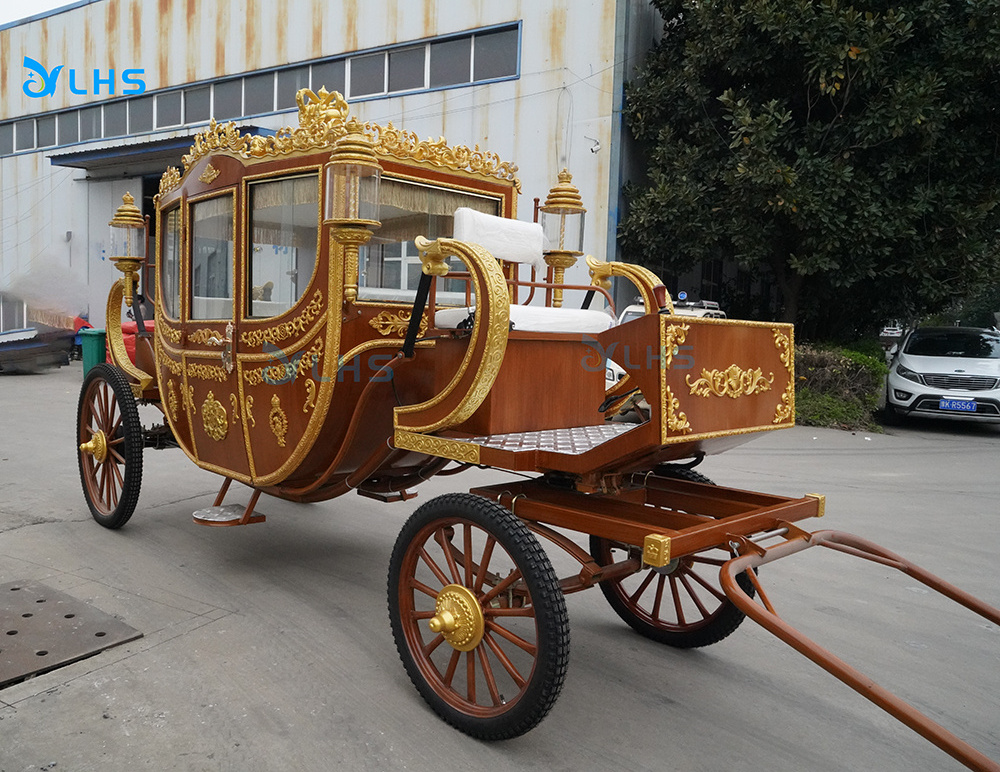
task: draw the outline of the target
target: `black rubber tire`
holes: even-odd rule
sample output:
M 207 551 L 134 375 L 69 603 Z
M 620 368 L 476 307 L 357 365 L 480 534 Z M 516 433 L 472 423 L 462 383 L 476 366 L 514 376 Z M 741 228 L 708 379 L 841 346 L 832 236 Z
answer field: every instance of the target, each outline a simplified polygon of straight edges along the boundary
M 745 619 L 745 614 L 727 598 L 715 596 L 722 593 L 717 570 L 708 578 L 694 572 L 694 566 L 704 562 L 719 566 L 730 556 L 725 551 L 717 549 L 682 558 L 668 569 L 647 568 L 625 579 L 601 582 L 600 587 L 609 604 L 619 617 L 637 632 L 647 638 L 677 648 L 696 648 L 717 643 L 732 634 Z M 669 579 L 674 604 L 680 604 L 681 588 L 699 604 L 715 603 L 713 609 L 695 607 L 702 617 L 694 621 L 681 617 L 670 621 L 661 611 L 665 605 L 668 611 L 677 609 L 669 603 L 661 604 L 664 587 Z M 605 565 L 614 561 L 612 550 L 628 551 L 627 547 L 596 536 L 590 536 L 590 553 L 599 564 Z M 662 465 L 654 470 L 657 475 L 712 485 L 716 484 L 700 473 L 685 467 Z M 640 603 L 656 579 L 656 596 L 652 608 L 644 608 Z M 752 597 L 754 593 L 753 586 L 744 572 L 737 576 L 737 583 Z M 700 585 L 702 594 L 696 598 L 693 584 Z M 705 584 L 711 584 L 713 589 L 708 589 Z
M 526 525 L 498 504 L 479 496 L 459 492 L 438 497 L 419 507 L 400 531 L 391 557 L 388 579 L 388 601 L 391 626 L 400 659 L 417 690 L 436 713 L 458 730 L 481 740 L 501 740 L 520 736 L 536 726 L 549 712 L 563 687 L 569 654 L 569 621 L 564 598 L 550 560 Z M 434 598 L 427 592 L 457 583 L 473 591 L 486 618 L 483 638 L 471 652 L 462 652 L 429 630 L 427 607 L 434 608 Z M 509 566 L 521 574 L 518 580 L 491 599 L 490 588 L 502 584 Z M 498 627 L 535 647 L 533 654 L 515 645 L 497 631 Z M 513 678 L 498 654 L 498 646 L 518 676 Z M 501 688 L 509 688 L 514 696 L 508 700 Z M 424 591 L 415 588 L 411 581 L 423 582 Z M 427 558 L 439 565 L 435 575 Z M 494 547 L 479 548 L 494 540 Z M 491 688 L 486 673 L 494 680 Z
M 892 405 L 888 399 L 888 395 L 886 395 L 884 404 L 881 411 L 881 419 L 884 426 L 898 426 L 902 424 L 904 419 L 903 414 Z
M 143 429 L 139 418 L 137 405 L 129 382 L 119 369 L 107 363 L 99 363 L 88 372 L 82 385 L 77 414 L 77 438 L 79 470 L 85 499 L 96 522 L 109 529 L 121 528 L 129 519 L 135 510 L 141 486 L 143 453 Z M 109 451 L 103 462 L 98 462 L 92 454 L 79 450 L 79 445 L 88 442 L 97 431 L 104 431 Z

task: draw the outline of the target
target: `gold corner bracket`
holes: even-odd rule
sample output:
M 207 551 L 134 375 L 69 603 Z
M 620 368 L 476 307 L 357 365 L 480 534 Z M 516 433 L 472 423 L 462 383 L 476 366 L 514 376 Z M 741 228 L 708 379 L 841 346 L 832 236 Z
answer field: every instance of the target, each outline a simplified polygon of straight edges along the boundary
M 817 512 L 816 517 L 822 517 L 825 515 L 826 505 L 826 499 L 825 495 L 816 493 L 807 493 L 805 497 L 817 500 Z
M 643 547 L 643 560 L 644 564 L 656 568 L 661 568 L 668 565 L 671 561 L 671 537 L 661 534 L 650 534 L 645 537 Z

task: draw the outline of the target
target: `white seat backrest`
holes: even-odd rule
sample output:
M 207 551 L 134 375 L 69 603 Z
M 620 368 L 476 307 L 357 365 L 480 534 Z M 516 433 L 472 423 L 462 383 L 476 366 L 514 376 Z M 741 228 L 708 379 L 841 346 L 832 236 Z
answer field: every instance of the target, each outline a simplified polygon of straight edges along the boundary
M 478 212 L 470 208 L 463 207 L 456 209 L 454 217 L 454 236 L 456 240 L 478 244 L 490 252 L 494 257 L 507 262 L 530 264 L 540 273 L 544 272 L 546 267 L 543 256 L 544 238 L 543 231 L 540 224 L 505 218 Z

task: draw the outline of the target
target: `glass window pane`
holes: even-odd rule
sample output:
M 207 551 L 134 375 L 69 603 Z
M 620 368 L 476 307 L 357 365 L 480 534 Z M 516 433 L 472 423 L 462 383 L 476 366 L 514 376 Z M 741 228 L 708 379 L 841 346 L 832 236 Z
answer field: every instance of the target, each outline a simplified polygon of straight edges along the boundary
M 35 146 L 34 127 L 34 121 L 30 119 L 15 122 L 15 128 L 16 150 L 22 150 L 30 149 Z
M 302 296 L 309 284 L 315 267 L 318 244 L 318 174 L 301 177 L 258 183 L 251 186 L 251 257 L 248 277 L 249 317 L 273 317 L 290 310 Z
M 63 145 L 75 143 L 79 141 L 79 116 L 76 110 L 58 114 L 58 134 L 59 144 Z
M 336 91 L 341 93 L 345 93 L 345 60 L 341 59 L 317 64 L 312 66 L 312 90 L 318 93 L 321 87 L 325 87 L 328 92 Z
M 156 127 L 162 127 L 179 125 L 181 122 L 181 107 L 182 91 L 173 91 L 162 94 L 156 95 Z
M 191 283 L 192 301 L 190 318 L 200 320 L 205 319 L 224 320 L 233 318 L 232 296 L 233 274 L 233 199 L 231 195 L 197 202 L 191 206 L 192 226 Z
M 244 115 L 253 115 L 263 113 L 269 113 L 274 111 L 274 73 L 268 73 L 244 78 Z
M 104 103 L 104 136 L 109 137 L 127 134 L 127 105 L 125 100 L 117 100 Z
M 424 88 L 424 65 L 426 46 L 420 47 L 393 51 L 389 51 L 389 92 Z
M 516 28 L 474 36 L 474 80 L 478 81 L 517 75 L 518 32 Z
M 54 115 L 50 115 L 36 119 L 37 143 L 38 147 L 46 147 L 56 144 L 56 119 Z
M 150 131 L 153 127 L 153 96 L 138 98 L 129 100 L 129 129 L 131 133 L 136 133 Z
M 385 61 L 385 53 L 379 53 L 351 58 L 351 83 L 350 92 L 352 97 L 383 93 L 385 89 L 384 79 Z
M 7 123 L 0 125 L 0 155 L 6 155 L 13 152 L 13 123 Z
M 214 84 L 214 98 L 213 115 L 218 121 L 242 116 L 242 79 L 236 79 Z
M 430 44 L 430 88 L 469 82 L 471 73 L 471 38 L 467 37 Z
M 185 123 L 192 123 L 204 121 L 208 121 L 211 116 L 211 87 L 207 85 L 184 90 L 185 118 Z
M 309 87 L 309 68 L 306 66 L 277 72 L 277 110 L 297 107 L 296 96 L 298 90 Z
M 101 106 L 96 106 L 79 110 L 80 118 L 80 139 L 85 140 L 97 138 L 101 137 L 102 131 L 102 111 Z
M 163 232 L 159 285 L 161 296 L 161 307 L 166 316 L 172 319 L 179 319 L 180 288 L 179 281 L 181 243 L 180 208 L 176 207 L 165 214 L 163 221 L 165 225 Z

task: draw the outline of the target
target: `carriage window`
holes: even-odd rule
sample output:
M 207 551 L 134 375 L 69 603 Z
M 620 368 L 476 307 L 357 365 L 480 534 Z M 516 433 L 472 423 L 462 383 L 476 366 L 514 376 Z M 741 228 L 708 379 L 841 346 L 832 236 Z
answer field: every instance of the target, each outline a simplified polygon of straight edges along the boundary
M 233 196 L 227 195 L 222 197 L 201 201 L 192 205 L 192 239 L 191 272 L 192 302 L 190 318 L 195 319 L 230 319 L 233 315 L 232 303 L 233 267 Z
M 166 316 L 173 319 L 179 319 L 179 303 L 180 299 L 179 278 L 181 233 L 180 220 L 180 207 L 169 210 L 164 219 L 165 224 L 162 245 L 159 283 L 161 291 L 162 309 Z
M 248 282 L 249 317 L 273 317 L 290 310 L 302 296 L 311 279 L 315 266 L 318 244 L 318 175 L 300 177 L 257 183 L 250 186 L 251 236 Z
M 451 236 L 453 232 L 453 214 L 458 207 L 469 207 L 481 212 L 497 215 L 501 214 L 501 203 L 499 199 L 461 191 L 383 177 L 380 188 L 380 209 L 381 227 L 375 231 L 371 242 L 361 250 L 361 275 L 359 283 L 359 297 L 365 299 L 413 301 L 421 273 L 421 262 L 413 240 L 419 235 L 431 239 Z M 439 298 L 442 292 L 464 292 L 464 283 L 447 279 L 439 288 Z M 455 270 L 463 270 L 461 263 L 453 259 Z

